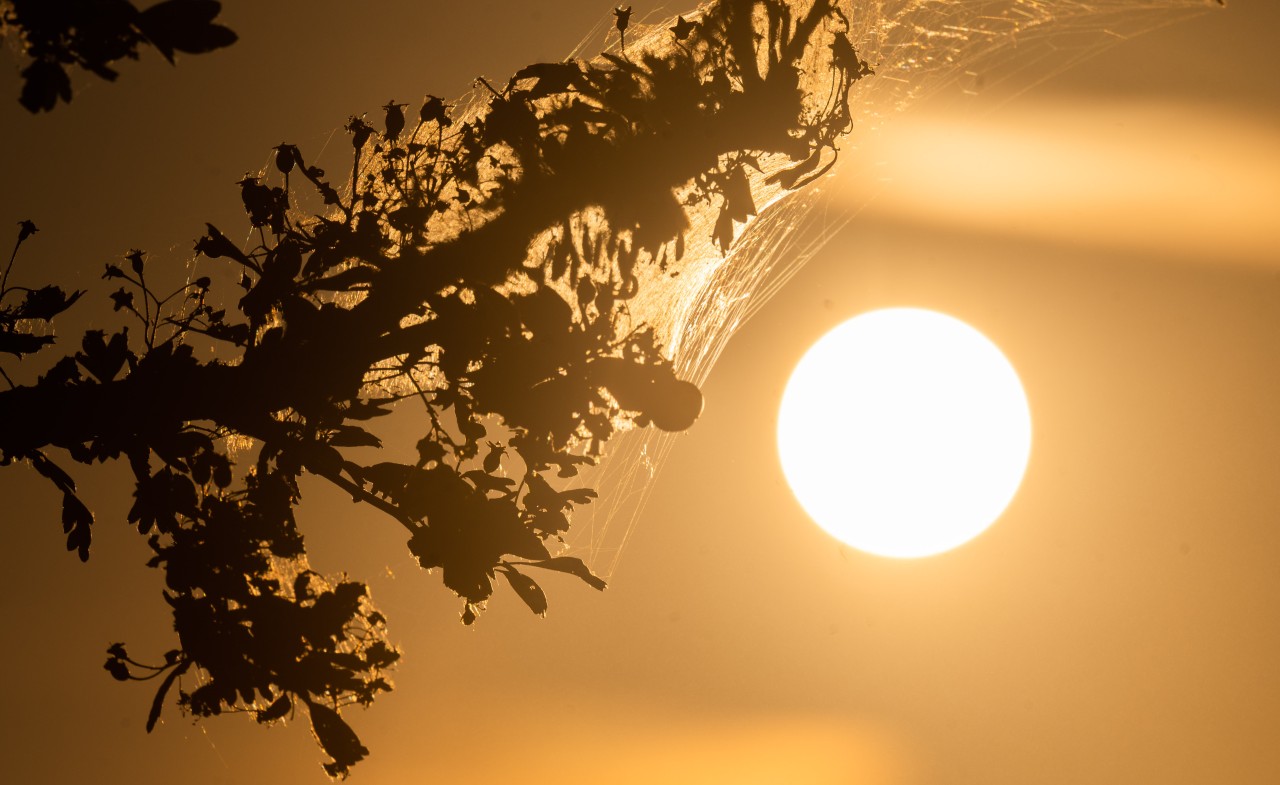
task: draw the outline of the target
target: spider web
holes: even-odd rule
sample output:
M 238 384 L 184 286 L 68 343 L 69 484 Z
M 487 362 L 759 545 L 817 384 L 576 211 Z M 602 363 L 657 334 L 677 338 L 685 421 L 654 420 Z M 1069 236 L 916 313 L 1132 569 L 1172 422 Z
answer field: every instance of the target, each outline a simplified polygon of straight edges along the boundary
M 859 55 L 870 63 L 876 74 L 856 83 L 851 94 L 854 125 L 845 148 L 855 148 L 859 139 L 922 98 L 958 84 L 965 89 L 1003 87 L 1022 92 L 1081 61 L 1130 38 L 1187 19 L 1224 4 L 1218 0 L 846 0 L 839 4 L 849 23 L 848 34 Z M 772 192 L 761 186 L 762 177 L 753 183 L 757 204 L 766 206 L 723 256 L 711 240 L 716 211 L 709 208 L 692 216 L 686 249 L 686 265 L 679 277 L 657 276 L 645 281 L 630 309 L 633 320 L 655 326 L 681 377 L 702 385 L 730 338 L 851 219 L 859 204 L 846 193 L 858 184 L 841 183 L 839 163 L 827 177 L 795 193 Z M 679 435 L 646 428 L 616 434 L 598 468 L 585 476 L 582 484 L 599 489 L 600 498 L 576 513 L 566 541 L 569 552 L 586 559 L 599 574 L 610 578 L 641 515 L 660 468 Z M 674 47 L 668 29 L 677 19 L 650 17 L 628 28 L 627 49 Z M 619 50 L 612 14 L 605 15 L 585 37 L 573 55 Z M 806 90 L 822 94 L 825 69 L 808 70 Z M 697 11 L 683 16 L 696 21 Z
M 1110 47 L 1154 29 L 1178 23 L 1225 4 L 1220 0 L 840 0 L 837 4 L 848 23 L 844 31 L 875 74 L 856 82 L 850 94 L 853 124 L 841 157 L 857 156 L 857 143 L 892 117 L 929 96 L 958 85 L 967 92 L 998 87 L 1017 94 Z M 751 183 L 759 215 L 747 224 L 726 254 L 713 241 L 717 204 L 691 208 L 679 276 L 637 269 L 641 292 L 627 304 L 632 326 L 653 326 L 681 378 L 703 385 L 730 338 L 850 221 L 875 190 L 872 184 L 846 182 L 840 160 L 826 177 L 793 193 L 763 183 L 767 176 L 792 162 L 766 161 Z M 564 537 L 565 553 L 583 558 L 601 577 L 611 577 L 637 524 L 660 468 L 679 436 L 652 428 L 628 429 L 622 424 L 595 468 L 582 472 L 575 484 L 597 489 L 599 498 L 574 512 L 571 529 Z M 631 19 L 624 54 L 611 10 L 603 14 L 568 57 L 590 60 L 602 51 L 634 57 L 643 50 L 662 54 L 679 45 L 669 31 L 677 19 L 657 11 Z M 801 63 L 802 89 L 820 101 L 830 99 L 830 60 L 819 55 Z M 488 104 L 489 92 L 479 87 L 453 102 L 455 120 L 466 121 L 480 115 Z M 811 0 L 769 0 L 789 5 L 797 17 Z M 698 21 L 702 10 L 681 12 L 685 20 Z M 198 260 L 187 271 L 193 278 Z

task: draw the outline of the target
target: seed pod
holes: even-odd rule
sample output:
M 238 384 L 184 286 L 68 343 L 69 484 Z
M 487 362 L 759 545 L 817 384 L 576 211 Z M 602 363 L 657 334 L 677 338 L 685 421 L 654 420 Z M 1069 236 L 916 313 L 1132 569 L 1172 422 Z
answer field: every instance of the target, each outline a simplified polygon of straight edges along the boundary
M 385 135 L 388 140 L 395 142 L 398 138 L 405 125 L 405 120 L 403 112 L 403 108 L 406 104 L 396 104 L 393 100 L 383 107 L 385 111 Z
M 442 127 L 447 127 L 453 123 L 446 113 L 446 107 L 442 100 L 435 96 L 427 96 L 420 110 L 420 121 L 424 123 L 435 121 Z
M 141 275 L 144 269 L 143 257 L 145 252 L 137 249 L 133 249 L 124 256 L 130 261 L 131 268 L 135 274 Z
M 289 174 L 295 166 L 297 149 L 294 145 L 282 144 L 275 148 L 276 154 L 275 163 L 278 170 L 284 174 Z

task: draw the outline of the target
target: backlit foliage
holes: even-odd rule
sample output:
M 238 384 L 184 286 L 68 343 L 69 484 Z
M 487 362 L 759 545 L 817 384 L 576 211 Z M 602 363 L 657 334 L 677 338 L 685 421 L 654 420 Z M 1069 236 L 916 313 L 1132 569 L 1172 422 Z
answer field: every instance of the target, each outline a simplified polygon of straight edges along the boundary
M 0 3 L 0 35 L 16 37 L 16 47 L 27 64 L 21 70 L 23 85 L 18 102 L 31 113 L 54 110 L 59 101 L 70 103 L 73 95 L 70 67 L 75 66 L 110 82 L 119 76 L 113 65 L 124 59 L 137 60 L 142 46 L 151 45 L 172 65 L 177 52 L 193 54 L 204 53 L 231 45 L 238 39 L 232 30 L 213 21 L 221 12 L 221 3 L 214 0 L 161 0 L 140 11 L 130 0 L 5 0 Z
M 117 679 L 159 679 L 150 728 L 175 684 L 180 707 L 200 717 L 240 710 L 268 723 L 304 709 L 337 777 L 368 753 L 339 712 L 391 688 L 384 673 L 399 657 L 361 582 L 324 579 L 309 568 L 294 513 L 304 471 L 323 478 L 404 528 L 410 552 L 460 598 L 462 621 L 472 624 L 501 579 L 536 614 L 547 610 L 538 570 L 566 572 L 601 590 L 605 584 L 578 558 L 556 554 L 575 508 L 594 499 L 595 490 L 566 486 L 621 427 L 685 429 L 702 409 L 698 388 L 677 378 L 654 330 L 628 314 L 646 276 L 680 272 L 693 209 L 712 209 L 714 242 L 725 251 L 756 209 L 753 187 L 796 188 L 825 171 L 848 124 L 848 87 L 871 72 L 846 38 L 847 20 L 828 2 L 726 0 L 678 22 L 660 36 L 595 60 L 532 64 L 489 92 L 485 107 L 459 115 L 440 98 L 384 105 L 379 126 L 355 116 L 346 125 L 353 156 L 350 182 L 338 183 L 292 144 L 277 146 L 273 171 L 238 184 L 254 239 L 246 250 L 210 224 L 195 250 L 236 270 L 241 291 L 220 292 L 207 277 L 161 293 L 143 251 L 105 268 L 112 304 L 131 327 L 90 333 L 35 383 L 0 393 L 0 454 L 4 463 L 26 462 L 60 489 L 68 548 L 88 558 L 93 520 L 63 464 L 125 459 L 135 475 L 134 503 L 127 515 L 155 552 L 150 565 L 163 571 L 179 645 L 154 666 L 130 657 L 122 644 L 112 645 L 106 667 Z M 0 310 L 0 350 L 23 357 L 50 342 L 32 323 L 50 319 L 81 296 L 47 286 Z M 423 412 L 411 456 L 388 447 L 380 461 L 376 420 L 400 404 Z M 799 64 L 831 71 L 818 97 L 803 90 Z

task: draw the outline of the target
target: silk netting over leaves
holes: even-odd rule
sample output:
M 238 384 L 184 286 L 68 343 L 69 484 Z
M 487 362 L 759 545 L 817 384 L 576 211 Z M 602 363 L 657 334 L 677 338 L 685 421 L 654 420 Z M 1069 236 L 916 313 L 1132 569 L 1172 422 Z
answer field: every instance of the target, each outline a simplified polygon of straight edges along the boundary
M 859 140 L 892 116 L 948 86 L 995 88 L 1002 83 L 1021 91 L 1113 45 L 1160 27 L 1187 20 L 1226 3 L 1219 0 L 1100 0 L 858 0 L 841 3 L 850 41 L 875 76 L 857 80 L 848 90 L 850 131 L 835 146 L 842 155 L 856 157 Z M 726 217 L 711 204 L 691 216 L 685 245 L 691 258 L 677 278 L 653 279 L 630 305 L 631 316 L 656 326 L 681 376 L 701 385 L 732 334 L 848 222 L 854 211 L 868 200 L 873 184 L 843 181 L 839 164 L 809 187 L 792 191 L 767 182 L 768 176 L 748 169 L 757 212 L 726 254 L 719 251 L 716 225 Z M 643 428 L 616 436 L 608 458 L 590 477 L 603 496 L 578 514 L 568 540 L 602 575 L 612 575 L 662 460 L 678 435 Z M 579 50 L 608 41 L 618 44 L 608 16 L 589 35 Z M 644 40 L 660 46 L 663 35 L 677 20 L 665 18 L 652 25 Z M 826 72 L 814 71 L 801 78 L 817 94 Z

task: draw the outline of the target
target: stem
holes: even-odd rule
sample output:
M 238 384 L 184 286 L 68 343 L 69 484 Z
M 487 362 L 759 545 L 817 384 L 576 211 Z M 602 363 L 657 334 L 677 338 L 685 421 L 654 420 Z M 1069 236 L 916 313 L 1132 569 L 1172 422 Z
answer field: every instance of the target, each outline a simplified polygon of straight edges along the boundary
M 368 503 L 392 517 L 409 531 L 413 532 L 418 530 L 414 520 L 410 518 L 396 506 L 377 496 L 365 490 L 360 486 L 336 474 L 323 473 L 319 475 L 351 494 L 354 500 Z
M 22 238 L 16 241 L 10 258 L 2 276 L 0 276 L 0 298 L 7 292 L 7 280 L 16 259 L 16 255 L 23 241 Z
M 357 148 L 353 156 L 351 204 L 348 214 L 348 219 L 354 216 L 359 190 L 359 165 L 361 154 L 361 149 Z
M 154 338 L 154 330 L 151 322 L 150 313 L 150 299 L 155 295 L 151 295 L 145 283 L 145 272 L 140 268 L 138 274 L 144 308 L 144 341 L 149 349 L 153 348 Z M 157 313 L 159 310 L 159 305 L 157 305 Z
M 171 667 L 177 663 L 171 663 L 160 666 L 152 666 L 136 661 L 131 658 L 126 656 L 121 658 L 130 665 L 147 670 L 161 672 Z

